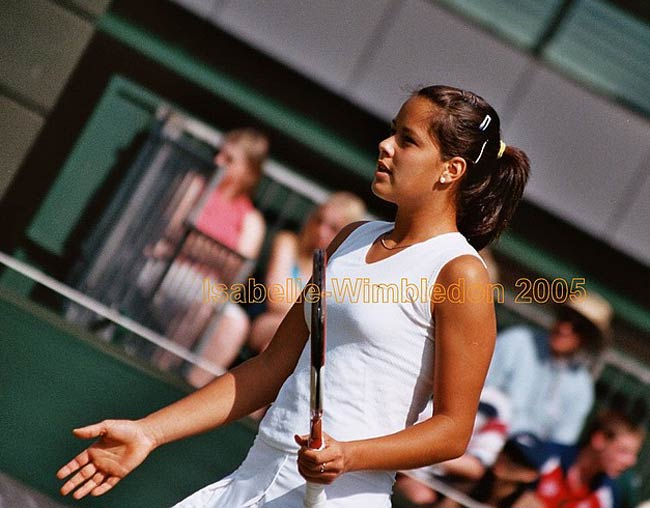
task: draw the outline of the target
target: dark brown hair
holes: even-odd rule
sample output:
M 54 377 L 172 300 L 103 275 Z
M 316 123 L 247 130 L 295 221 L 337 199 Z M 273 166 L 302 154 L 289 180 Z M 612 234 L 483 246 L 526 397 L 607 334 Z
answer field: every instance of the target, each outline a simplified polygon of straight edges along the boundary
M 625 410 L 621 407 L 605 409 L 598 412 L 587 427 L 585 432 L 581 441 L 582 445 L 586 444 L 593 435 L 600 432 L 608 439 L 617 437 L 622 434 L 635 434 L 644 437 L 646 433 L 645 427 L 641 420 L 641 415 L 637 414 L 632 414 L 634 411 Z
M 458 194 L 458 208 L 457 226 L 459 230 L 478 251 L 498 237 L 508 224 L 522 196 L 530 171 L 529 159 L 523 151 L 509 145 L 498 159 L 501 139 L 499 118 L 495 110 L 482 98 L 474 93 L 447 86 L 425 86 L 412 95 L 428 99 L 437 109 L 431 120 L 430 133 L 437 142 L 444 161 L 459 156 L 467 162 L 467 170 L 460 183 Z

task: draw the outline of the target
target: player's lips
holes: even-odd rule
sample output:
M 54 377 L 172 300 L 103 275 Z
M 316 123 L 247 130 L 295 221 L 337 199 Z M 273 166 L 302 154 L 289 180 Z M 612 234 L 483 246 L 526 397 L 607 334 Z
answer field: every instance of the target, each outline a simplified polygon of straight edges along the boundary
M 388 175 L 392 174 L 392 172 L 382 161 L 378 161 L 376 169 L 376 173 L 378 173 Z

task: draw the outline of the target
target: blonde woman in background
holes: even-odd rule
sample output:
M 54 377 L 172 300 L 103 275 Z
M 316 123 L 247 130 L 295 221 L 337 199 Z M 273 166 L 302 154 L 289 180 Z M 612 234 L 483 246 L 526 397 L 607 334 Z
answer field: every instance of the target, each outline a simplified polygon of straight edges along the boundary
M 326 248 L 340 230 L 346 225 L 363 219 L 367 209 L 360 198 L 350 192 L 338 192 L 331 195 L 327 201 L 316 208 L 309 216 L 301 231 L 297 234 L 290 231 L 280 231 L 274 238 L 265 281 L 266 285 L 277 284 L 287 287 L 291 285 L 295 286 L 290 294 L 298 294 L 311 275 L 313 250 L 319 248 Z M 255 319 L 252 326 L 248 344 L 252 352 L 259 353 L 265 349 L 293 302 L 280 299 L 272 301 L 268 299 L 266 303 L 267 311 Z
M 327 247 L 341 229 L 348 224 L 362 219 L 366 212 L 366 206 L 360 198 L 350 192 L 336 192 L 312 212 L 298 234 L 290 231 L 279 231 L 273 241 L 265 281 L 267 287 L 277 284 L 287 289 L 286 295 L 299 295 L 303 286 L 311 276 L 313 249 Z M 200 353 L 204 358 L 225 368 L 233 363 L 247 339 L 249 348 L 256 354 L 264 350 L 293 303 L 289 298 L 267 299 L 265 300 L 266 311 L 254 320 L 249 337 L 239 334 L 214 334 Z M 188 379 L 194 386 L 202 386 L 213 379 L 213 375 L 199 368 L 193 368 L 188 375 Z

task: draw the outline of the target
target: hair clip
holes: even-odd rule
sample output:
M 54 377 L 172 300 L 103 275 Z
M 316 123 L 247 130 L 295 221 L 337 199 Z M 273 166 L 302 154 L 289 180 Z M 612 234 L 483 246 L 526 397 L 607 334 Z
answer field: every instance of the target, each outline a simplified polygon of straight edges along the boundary
M 479 126 L 479 130 L 481 131 L 485 131 L 487 129 L 491 122 L 491 116 L 488 114 L 487 113 L 485 117 Z
M 479 154 L 477 158 L 474 162 L 474 164 L 477 164 L 479 161 L 480 160 L 485 148 L 488 141 L 487 139 L 486 139 L 483 144 Z

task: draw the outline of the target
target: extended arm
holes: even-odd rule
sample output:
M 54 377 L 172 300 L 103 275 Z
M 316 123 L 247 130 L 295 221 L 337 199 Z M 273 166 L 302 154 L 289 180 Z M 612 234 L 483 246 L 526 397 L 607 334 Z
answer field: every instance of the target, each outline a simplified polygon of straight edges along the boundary
M 308 330 L 304 320 L 302 304 L 297 303 L 291 309 L 278 329 L 270 345 L 264 352 L 213 381 L 201 389 L 176 402 L 137 421 L 123 420 L 108 420 L 73 431 L 76 436 L 85 439 L 100 438 L 57 472 L 59 478 L 72 477 L 61 487 L 61 493 L 65 495 L 75 490 L 74 497 L 80 499 L 88 494 L 97 495 L 104 494 L 140 464 L 158 446 L 212 429 L 242 417 L 272 402 L 285 380 L 294 368 L 308 337 Z M 338 246 L 354 227 L 343 230 L 328 249 L 330 253 Z
M 66 495 L 76 489 L 74 496 L 77 500 L 88 494 L 96 496 L 107 492 L 141 463 L 155 448 L 169 442 L 204 432 L 242 417 L 273 401 L 285 379 L 293 369 L 308 336 L 301 305 L 296 304 L 287 315 L 278 330 L 271 345 L 265 352 L 218 378 L 201 389 L 176 402 L 137 421 L 123 420 L 108 420 L 73 431 L 76 436 L 84 439 L 100 438 L 57 472 L 57 476 L 61 479 L 73 475 L 61 488 L 61 494 Z

